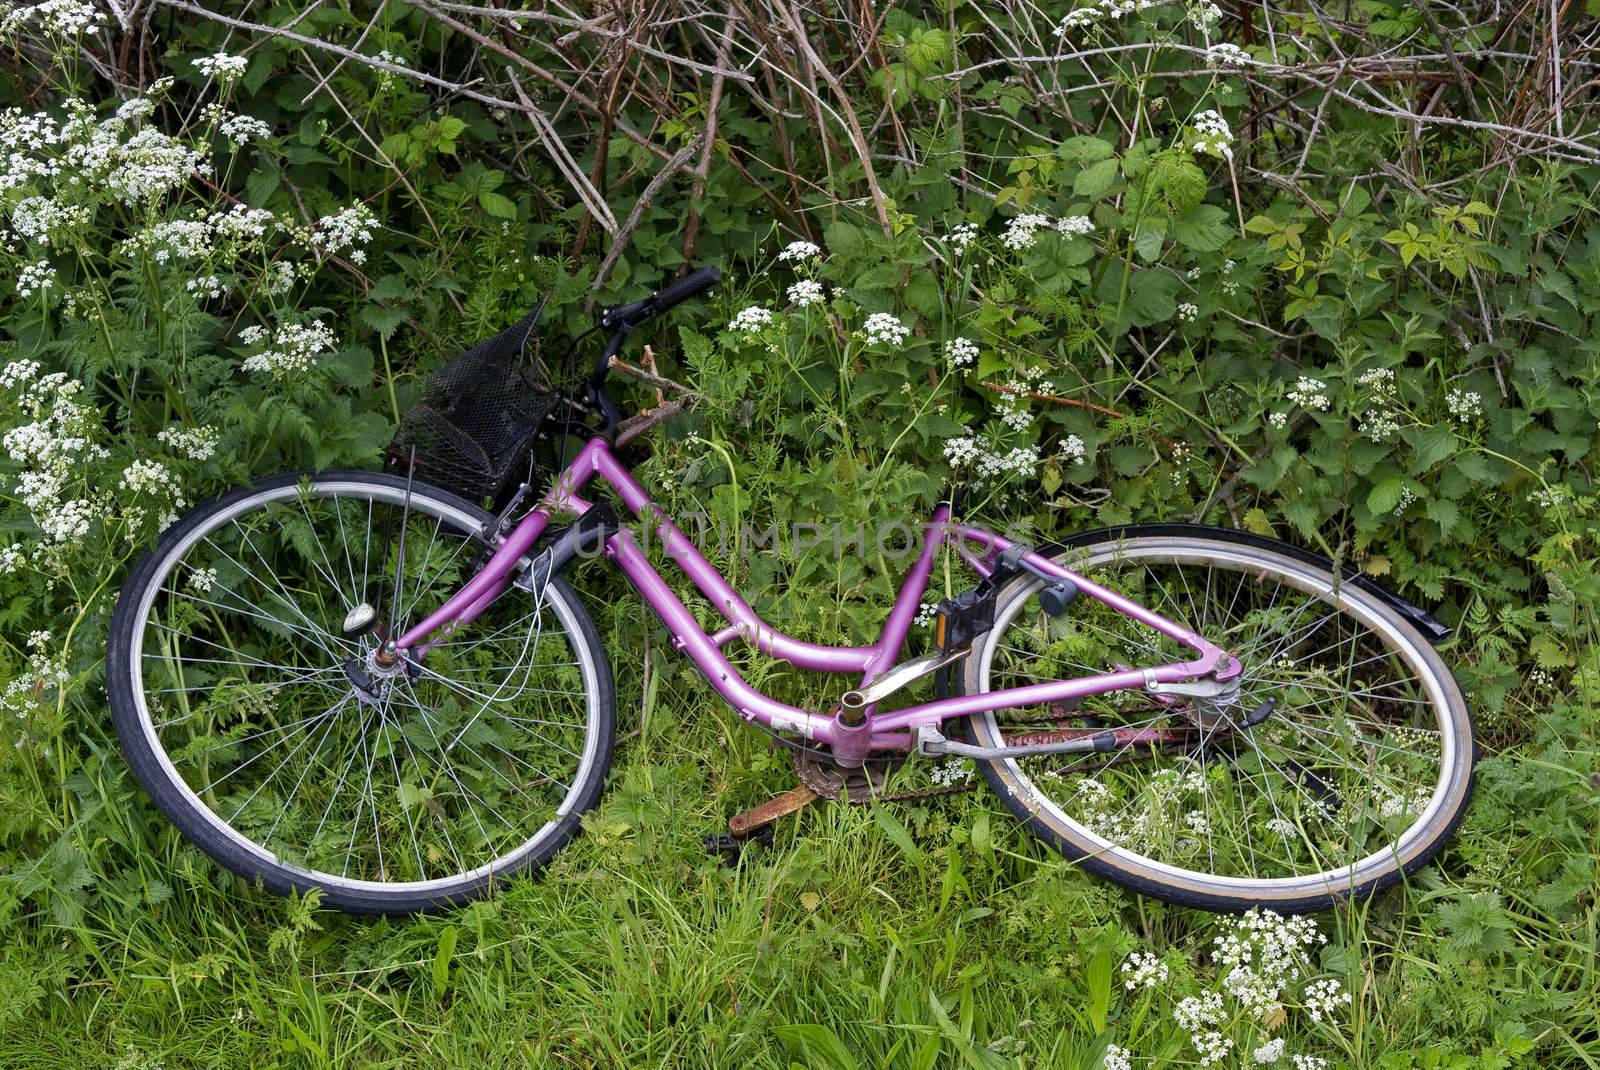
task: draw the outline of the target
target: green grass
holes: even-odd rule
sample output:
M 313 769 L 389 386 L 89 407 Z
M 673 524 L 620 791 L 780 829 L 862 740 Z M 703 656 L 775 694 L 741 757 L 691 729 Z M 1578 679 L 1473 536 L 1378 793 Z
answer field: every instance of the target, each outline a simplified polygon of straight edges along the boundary
M 1199 1065 L 1171 1013 L 1177 1001 L 1217 976 L 1209 952 L 1219 919 L 1138 898 L 1079 870 L 1034 843 L 985 790 L 930 802 L 860 807 L 820 803 L 779 824 L 773 849 L 751 848 L 735 869 L 706 855 L 701 841 L 729 815 L 791 785 L 788 762 L 676 661 L 653 651 L 652 702 L 641 702 L 637 603 L 621 603 L 609 622 L 624 737 L 605 800 L 580 839 L 537 879 L 516 881 L 490 900 L 439 917 L 359 920 L 272 898 L 226 875 L 182 842 L 143 798 L 114 750 L 105 748 L 68 787 L 102 839 L 82 845 L 81 880 L 59 854 L 38 888 L 24 874 L 7 882 L 6 947 L 0 962 L 0 1066 L 161 1067 L 1055 1067 L 1098 1066 L 1106 1042 L 1132 1046 L 1138 1065 Z M 1479 798 L 1452 849 L 1406 888 L 1317 919 L 1330 943 L 1315 950 L 1312 967 L 1357 995 L 1331 1029 L 1293 1008 L 1281 1030 L 1290 1051 L 1317 1053 L 1348 1067 L 1600 1066 L 1600 977 L 1597 973 L 1594 755 L 1568 743 L 1593 714 L 1571 709 L 1545 718 L 1542 738 L 1485 764 Z M 1114 967 L 1132 949 L 1166 956 L 1172 979 L 1149 994 L 1126 992 Z M 1239 1049 L 1266 1034 L 1234 1022 Z M 902 774 L 907 786 L 926 782 L 915 763 Z

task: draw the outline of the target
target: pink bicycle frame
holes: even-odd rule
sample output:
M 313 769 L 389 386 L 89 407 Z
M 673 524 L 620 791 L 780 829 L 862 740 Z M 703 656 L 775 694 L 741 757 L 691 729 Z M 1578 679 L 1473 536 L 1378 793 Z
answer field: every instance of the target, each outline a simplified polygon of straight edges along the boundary
M 578 493 L 595 477 L 610 486 L 630 513 L 652 523 L 666 553 L 730 623 L 715 634 L 708 634 L 649 561 L 634 535 L 625 529 L 608 537 L 604 549 L 671 633 L 673 645 L 690 658 L 714 689 L 744 718 L 830 746 L 842 761 L 858 760 L 870 750 L 909 750 L 913 728 L 979 712 L 1065 701 L 1117 690 L 1236 675 L 1239 665 L 1227 653 L 1198 634 L 1038 554 L 1029 552 L 1021 558 L 1030 568 L 1074 583 L 1081 592 L 1196 651 L 1196 659 L 937 700 L 883 713 L 869 708 L 861 724 L 849 724 L 836 712 L 809 711 L 772 699 L 747 683 L 722 651 L 733 638 L 743 638 L 763 653 L 805 669 L 833 673 L 860 673 L 863 687 L 896 664 L 930 579 L 937 550 L 952 536 L 963 559 L 983 576 L 991 573 L 1000 554 L 1016 544 L 980 527 L 951 523 L 947 506 L 939 506 L 927 524 L 920 554 L 904 580 L 878 641 L 870 646 L 827 646 L 797 640 L 770 627 L 653 501 L 601 437 L 588 441 L 542 502 L 503 537 L 486 565 L 444 604 L 401 636 L 396 644 L 404 655 L 419 658 L 435 643 L 476 619 L 512 582 L 554 515 L 579 515 L 590 506 Z

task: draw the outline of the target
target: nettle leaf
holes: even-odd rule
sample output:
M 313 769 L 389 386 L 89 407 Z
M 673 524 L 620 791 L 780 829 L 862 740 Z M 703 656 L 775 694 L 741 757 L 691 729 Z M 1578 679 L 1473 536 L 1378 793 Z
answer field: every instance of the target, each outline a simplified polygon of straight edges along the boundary
M 1201 204 L 1190 209 L 1173 220 L 1170 230 L 1174 241 L 1195 252 L 1214 252 L 1222 249 L 1235 235 L 1234 225 L 1225 209 L 1215 205 Z
M 1176 313 L 1177 296 L 1182 286 L 1177 276 L 1163 269 L 1152 268 L 1139 271 L 1133 275 L 1130 285 L 1128 308 L 1132 322 L 1136 325 L 1141 326 L 1170 320 Z
M 1074 179 L 1073 188 L 1074 195 L 1083 197 L 1096 198 L 1110 190 L 1119 178 L 1119 162 L 1114 156 L 1092 164 L 1082 170 Z
M 1380 515 L 1391 513 L 1400 502 L 1406 487 L 1406 480 L 1398 475 L 1390 475 L 1379 481 L 1369 493 L 1366 502 L 1368 508 L 1373 514 Z

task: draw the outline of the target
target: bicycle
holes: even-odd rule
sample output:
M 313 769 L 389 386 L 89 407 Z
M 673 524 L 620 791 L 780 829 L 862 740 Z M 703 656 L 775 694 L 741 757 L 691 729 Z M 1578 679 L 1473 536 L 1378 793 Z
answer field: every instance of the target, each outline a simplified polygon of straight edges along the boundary
M 108 652 L 108 694 L 122 746 L 140 783 L 186 837 L 221 865 L 280 894 L 321 889 L 324 904 L 357 913 L 403 913 L 460 904 L 514 875 L 535 872 L 579 832 L 581 815 L 597 804 L 613 752 L 616 699 L 608 656 L 565 571 L 579 555 L 601 553 L 625 576 L 707 681 L 742 716 L 848 771 L 891 754 L 972 758 L 1005 805 L 1039 838 L 1093 871 L 1147 895 L 1213 910 L 1309 911 L 1388 887 L 1432 858 L 1460 820 L 1470 794 L 1475 746 L 1467 703 L 1434 646 L 1449 630 L 1356 571 L 1287 544 L 1217 528 L 1136 526 L 1086 533 L 1038 550 L 953 517 L 949 501 L 936 507 L 878 640 L 869 646 L 818 646 L 772 629 L 658 506 L 612 449 L 621 414 L 603 387 L 611 362 L 633 329 L 717 283 L 716 268 L 702 268 L 643 300 L 602 310 L 599 328 L 611 333 L 591 374 L 565 393 L 522 384 L 509 407 L 468 400 L 443 422 L 397 472 L 336 471 L 268 478 L 191 510 L 136 564 L 118 600 Z M 724 651 L 736 639 L 797 667 L 859 678 L 827 709 L 799 709 L 748 685 Z M 473 493 L 500 494 L 508 471 L 494 450 L 526 466 L 526 476 L 499 513 L 417 475 L 447 471 L 466 449 L 483 449 Z M 708 631 L 655 569 L 622 514 L 646 528 L 727 623 Z M 901 657 L 938 558 L 968 571 L 972 586 L 938 603 L 929 651 Z M 535 466 L 536 440 L 575 418 L 589 435 L 574 455 Z M 946 684 L 937 698 L 891 709 L 887 700 L 928 676 Z M 537 314 L 479 349 L 501 355 L 527 345 Z M 582 496 L 595 481 L 610 488 L 623 511 Z M 455 389 L 470 392 L 471 363 L 447 366 Z

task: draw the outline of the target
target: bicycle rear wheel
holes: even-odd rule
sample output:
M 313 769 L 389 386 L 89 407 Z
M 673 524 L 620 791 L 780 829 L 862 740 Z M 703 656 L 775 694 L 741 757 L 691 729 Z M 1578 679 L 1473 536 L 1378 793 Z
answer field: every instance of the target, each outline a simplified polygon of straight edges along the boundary
M 615 701 L 610 668 L 593 624 L 570 586 L 558 578 L 539 593 L 505 591 L 474 623 L 442 638 L 418 662 L 384 665 L 376 656 L 379 636 L 345 634 L 346 615 L 363 604 L 374 608 L 383 631 L 397 636 L 470 579 L 492 516 L 450 493 L 383 473 L 332 472 L 270 479 L 204 504 L 179 521 L 134 568 L 116 607 L 108 656 L 108 690 L 114 723 L 135 776 L 184 835 L 222 865 L 281 894 L 321 889 L 325 904 L 358 913 L 403 913 L 463 902 L 513 874 L 538 868 L 577 833 L 581 816 L 599 797 L 612 752 Z
M 1136 528 L 1055 553 L 1059 562 L 1199 632 L 1240 658 L 1245 666 L 1238 695 L 1207 702 L 1123 690 L 1072 704 L 1002 711 L 969 717 L 967 732 L 979 745 L 997 746 L 1113 731 L 1119 744 L 1110 753 L 1003 759 L 979 763 L 987 780 L 1030 830 L 1098 874 L 1165 901 L 1218 910 L 1312 911 L 1386 887 L 1430 860 L 1460 820 L 1470 795 L 1474 748 L 1470 716 L 1461 692 L 1438 654 L 1388 602 L 1294 553 L 1206 532 L 1144 535 Z M 1083 598 L 1053 619 L 1031 598 L 1043 584 L 1024 575 L 1000 591 L 994 628 L 975 643 L 961 682 L 967 693 L 1189 659 L 1193 652 L 1099 603 Z

